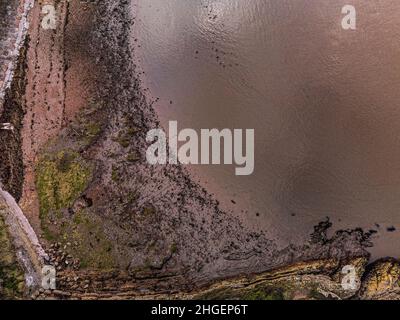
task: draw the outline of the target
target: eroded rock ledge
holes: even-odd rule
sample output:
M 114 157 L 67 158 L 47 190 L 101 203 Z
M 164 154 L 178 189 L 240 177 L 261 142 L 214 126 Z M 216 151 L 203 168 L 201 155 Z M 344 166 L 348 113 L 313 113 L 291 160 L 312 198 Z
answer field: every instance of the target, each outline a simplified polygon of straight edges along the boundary
M 243 276 L 216 282 L 211 285 L 195 289 L 189 289 L 187 283 L 183 284 L 180 291 L 171 290 L 171 280 L 178 283 L 183 280 L 176 276 L 161 278 L 154 277 L 144 278 L 135 278 L 127 274 L 116 271 L 104 272 L 88 272 L 84 273 L 64 272 L 60 274 L 60 286 L 58 290 L 36 292 L 31 298 L 38 299 L 46 299 L 51 298 L 62 299 L 103 300 L 114 299 L 122 300 L 131 299 L 198 299 L 202 300 L 215 299 L 274 300 L 322 300 L 331 299 L 335 300 L 356 299 L 366 300 L 371 299 L 385 299 L 396 300 L 400 299 L 400 262 L 392 259 L 384 259 L 376 262 L 365 269 L 367 258 L 355 258 L 347 262 L 356 266 L 357 274 L 362 280 L 361 285 L 354 290 L 345 290 L 342 285 L 344 275 L 340 271 L 342 267 L 342 262 L 335 260 L 324 260 L 301 263 L 255 275 Z

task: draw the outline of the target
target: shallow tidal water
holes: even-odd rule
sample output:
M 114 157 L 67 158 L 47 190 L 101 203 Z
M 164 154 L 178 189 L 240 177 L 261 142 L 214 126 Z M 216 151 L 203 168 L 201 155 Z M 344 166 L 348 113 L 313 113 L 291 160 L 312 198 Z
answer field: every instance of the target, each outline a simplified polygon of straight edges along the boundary
M 400 132 L 400 2 L 391 0 L 351 1 L 357 11 L 357 30 L 346 31 L 341 28 L 342 8 L 348 2 L 338 0 L 134 0 L 131 7 L 136 17 L 132 41 L 144 85 L 165 129 L 169 120 L 177 120 L 180 128 L 255 129 L 255 170 L 252 176 L 234 176 L 234 166 L 188 166 L 193 177 L 220 201 L 222 208 L 238 216 L 251 228 L 263 230 L 283 246 L 306 239 L 315 224 L 329 216 L 335 230 L 360 227 L 377 231 L 371 251 L 373 258 L 389 255 L 400 258 Z
M 18 4 L 18 1 L 14 0 L 4 1 L 6 0 L 0 0 L 0 99 L 4 93 L 2 92 L 7 70 L 9 66 L 10 60 L 12 56 L 12 52 L 14 48 L 14 43 L 16 39 L 16 32 L 15 28 L 16 24 Z

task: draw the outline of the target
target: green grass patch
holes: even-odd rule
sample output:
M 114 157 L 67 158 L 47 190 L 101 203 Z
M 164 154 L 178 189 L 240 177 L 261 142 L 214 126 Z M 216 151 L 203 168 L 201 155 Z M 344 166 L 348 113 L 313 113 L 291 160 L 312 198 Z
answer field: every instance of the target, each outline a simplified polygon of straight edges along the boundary
M 47 155 L 38 163 L 36 174 L 36 185 L 38 193 L 40 206 L 40 216 L 44 233 L 48 240 L 53 240 L 57 236 L 51 232 L 50 224 L 50 220 L 62 217 L 61 210 L 70 207 L 73 203 L 81 194 L 85 189 L 91 177 L 91 170 L 77 154 L 71 151 L 62 151 L 53 156 Z

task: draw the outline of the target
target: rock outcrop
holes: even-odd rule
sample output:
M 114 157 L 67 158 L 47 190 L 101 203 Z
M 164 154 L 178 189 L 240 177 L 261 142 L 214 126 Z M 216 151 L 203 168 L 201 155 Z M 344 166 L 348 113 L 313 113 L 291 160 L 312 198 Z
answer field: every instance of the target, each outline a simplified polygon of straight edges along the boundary
M 400 263 L 397 259 L 390 258 L 381 259 L 369 265 L 363 277 L 362 285 L 358 295 L 359 299 L 374 300 L 400 300 Z

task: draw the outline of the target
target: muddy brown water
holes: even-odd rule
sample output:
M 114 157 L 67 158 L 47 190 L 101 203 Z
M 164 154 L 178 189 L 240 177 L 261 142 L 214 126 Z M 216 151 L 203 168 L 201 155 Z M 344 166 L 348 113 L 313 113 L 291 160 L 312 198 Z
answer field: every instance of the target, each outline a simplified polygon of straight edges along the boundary
M 240 216 L 248 225 L 265 230 L 284 245 L 304 239 L 316 223 L 328 215 L 336 229 L 361 227 L 378 231 L 372 250 L 373 258 L 387 255 L 400 256 L 398 231 L 388 232 L 400 226 L 400 111 L 400 4 L 395 1 L 352 1 L 357 10 L 357 31 L 344 31 L 341 27 L 341 8 L 347 1 L 290 0 L 252 1 L 228 0 L 215 1 L 147 0 L 134 2 L 133 8 L 136 16 L 135 42 L 138 64 L 145 73 L 141 76 L 149 90 L 149 97 L 160 98 L 154 105 L 164 126 L 171 120 L 178 120 L 180 128 L 254 128 L 256 133 L 256 163 L 254 175 L 247 177 L 235 177 L 230 166 L 193 166 L 189 168 L 194 178 L 207 188 L 220 201 L 223 208 Z
M 131 3 L 136 18 L 135 29 L 132 39 L 143 83 L 165 128 L 169 120 L 177 120 L 180 128 L 255 128 L 255 173 L 247 177 L 235 177 L 232 166 L 192 166 L 188 168 L 194 179 L 198 181 L 221 202 L 221 207 L 239 216 L 249 226 L 265 230 L 283 245 L 305 239 L 315 224 L 328 216 L 336 229 L 361 227 L 378 231 L 374 238 L 373 257 L 400 255 L 400 158 L 400 3 L 396 1 L 353 1 L 357 14 L 357 31 L 346 31 L 341 28 L 341 10 L 347 1 L 293 0 L 208 0 L 198 1 L 168 0 L 138 0 Z

